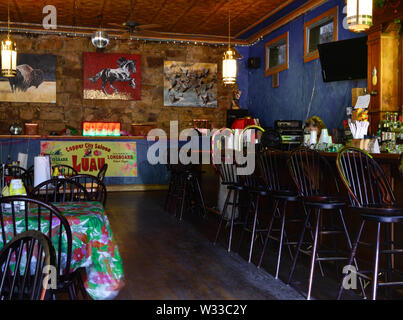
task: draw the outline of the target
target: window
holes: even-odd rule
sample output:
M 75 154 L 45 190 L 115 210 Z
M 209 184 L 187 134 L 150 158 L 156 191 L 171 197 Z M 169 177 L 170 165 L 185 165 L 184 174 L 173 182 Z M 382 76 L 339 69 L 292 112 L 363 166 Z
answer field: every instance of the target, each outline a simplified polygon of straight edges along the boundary
M 304 24 L 304 62 L 311 61 L 318 58 L 319 54 L 317 48 L 318 44 L 326 43 L 328 42 L 337 41 L 337 5 L 336 7 L 309 21 Z
M 288 32 L 266 43 L 265 48 L 265 54 L 266 58 L 265 63 L 265 75 L 268 76 L 283 70 L 288 69 Z

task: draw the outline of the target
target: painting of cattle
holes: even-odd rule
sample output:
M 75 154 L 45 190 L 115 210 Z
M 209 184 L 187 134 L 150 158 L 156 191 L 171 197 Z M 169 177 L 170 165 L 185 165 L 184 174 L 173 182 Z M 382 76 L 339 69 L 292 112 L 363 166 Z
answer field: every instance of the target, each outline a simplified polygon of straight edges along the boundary
M 17 68 L 15 77 L 8 78 L 0 77 L 0 101 L 17 102 L 53 103 L 56 103 L 56 55 L 40 54 L 33 54 L 17 53 Z
M 95 53 L 83 53 L 83 66 L 84 77 L 83 81 L 84 95 L 84 99 L 100 99 L 123 100 L 140 100 L 141 59 L 140 55 L 126 54 L 117 54 Z
M 164 106 L 195 107 L 217 107 L 217 64 L 205 63 L 196 63 L 172 61 L 164 61 Z

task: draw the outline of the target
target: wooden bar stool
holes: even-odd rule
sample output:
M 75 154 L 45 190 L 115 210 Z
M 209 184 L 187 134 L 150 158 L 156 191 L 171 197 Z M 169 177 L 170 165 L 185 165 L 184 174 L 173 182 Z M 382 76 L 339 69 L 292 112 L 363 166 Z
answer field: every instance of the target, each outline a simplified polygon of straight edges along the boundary
M 262 264 L 265 252 L 270 239 L 280 242 L 278 251 L 275 278 L 278 279 L 281 258 L 283 245 L 287 245 L 292 260 L 293 256 L 290 245 L 297 244 L 297 242 L 290 242 L 285 229 L 286 223 L 297 223 L 303 221 L 299 219 L 286 219 L 286 210 L 289 202 L 295 202 L 299 201 L 297 190 L 293 190 L 287 180 L 292 183 L 291 177 L 284 178 L 279 175 L 283 172 L 288 172 L 283 158 L 280 158 L 281 152 L 274 149 L 267 149 L 259 155 L 259 165 L 261 169 L 261 175 L 266 187 L 269 197 L 273 200 L 274 207 L 265 239 L 259 262 L 257 267 L 260 268 Z M 278 231 L 273 229 L 275 220 L 279 220 L 281 224 L 279 237 L 273 236 L 273 231 Z M 284 170 L 282 171 L 282 164 Z
M 377 295 L 377 291 L 379 287 L 395 286 L 403 286 L 403 281 L 392 281 L 393 274 L 398 272 L 392 266 L 392 259 L 396 253 L 403 253 L 403 246 L 396 248 L 395 245 L 400 245 L 393 240 L 392 235 L 393 223 L 403 223 L 403 208 L 396 207 L 397 202 L 388 180 L 381 168 L 371 155 L 360 149 L 350 147 L 346 147 L 339 151 L 337 158 L 337 168 L 340 176 L 344 184 L 348 191 L 350 201 L 351 209 L 360 214 L 361 219 L 361 223 L 357 237 L 354 243 L 349 261 L 350 266 L 356 256 L 358 245 L 375 246 L 373 271 L 358 270 L 356 266 L 357 275 L 359 279 L 363 278 L 370 279 L 366 274 L 372 274 L 372 299 L 376 301 Z M 366 243 L 360 241 L 364 228 L 368 224 L 376 224 L 376 235 L 374 235 L 375 245 Z M 378 277 L 381 270 L 379 264 L 380 253 L 386 255 L 386 267 L 383 271 L 385 272 L 385 280 L 380 284 Z M 381 226 L 385 226 L 385 241 L 381 241 Z M 344 288 L 343 284 L 344 278 L 339 290 L 338 299 L 341 299 L 342 293 Z
M 222 210 L 219 224 L 215 239 L 213 243 L 215 245 L 218 241 L 222 225 L 228 205 L 232 206 L 231 214 L 229 218 L 231 222 L 230 223 L 230 232 L 228 244 L 228 252 L 231 252 L 231 247 L 234 225 L 239 223 L 235 223 L 235 210 L 239 205 L 239 197 L 240 191 L 244 190 L 244 187 L 237 174 L 237 165 L 234 163 L 227 163 L 224 158 L 221 163 L 216 166 L 216 168 L 222 180 L 221 184 L 227 187 L 227 194 L 225 202 Z M 232 201 L 230 201 L 231 195 L 233 196 Z
M 346 205 L 345 200 L 339 196 L 339 189 L 337 181 L 332 169 L 326 159 L 317 152 L 304 147 L 299 147 L 292 152 L 288 161 L 290 173 L 298 190 L 306 216 L 305 220 L 287 283 L 291 282 L 300 251 L 311 256 L 309 279 L 307 298 L 309 300 L 311 295 L 315 266 L 317 262 L 326 261 L 348 261 L 348 257 L 341 255 L 336 245 L 336 235 L 344 235 L 351 250 L 351 243 L 343 215 L 343 209 Z M 312 250 L 301 250 L 306 229 L 310 229 L 314 225 L 313 243 Z M 322 251 L 318 251 L 321 240 L 319 235 L 331 235 L 333 238 L 333 248 Z M 343 228 L 339 228 L 334 223 L 334 218 L 339 218 Z M 325 220 L 320 218 L 325 215 L 329 215 L 330 221 L 327 226 Z M 354 260 L 355 266 L 357 267 L 356 261 Z M 362 290 L 364 290 L 362 285 L 360 281 Z M 324 256 L 330 254 L 332 256 Z

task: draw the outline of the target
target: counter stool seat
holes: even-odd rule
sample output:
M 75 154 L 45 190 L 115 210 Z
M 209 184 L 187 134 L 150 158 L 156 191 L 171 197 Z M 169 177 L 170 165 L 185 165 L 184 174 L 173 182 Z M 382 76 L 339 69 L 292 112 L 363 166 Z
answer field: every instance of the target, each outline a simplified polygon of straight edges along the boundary
M 327 196 L 316 195 L 312 196 L 304 197 L 302 199 L 305 206 L 314 208 L 327 209 L 325 210 L 337 209 L 342 208 L 346 206 L 346 201 L 342 198 L 331 196 Z
M 297 192 L 290 190 L 277 190 L 275 191 L 271 191 L 269 192 L 270 196 L 274 199 L 279 199 L 288 201 L 293 202 L 293 201 L 297 201 L 299 196 Z

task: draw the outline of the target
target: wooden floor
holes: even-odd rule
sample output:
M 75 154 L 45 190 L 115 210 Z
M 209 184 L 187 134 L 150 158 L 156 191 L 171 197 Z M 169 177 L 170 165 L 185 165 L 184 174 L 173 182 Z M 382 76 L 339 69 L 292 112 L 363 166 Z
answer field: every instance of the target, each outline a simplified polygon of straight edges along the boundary
M 174 216 L 164 211 L 163 207 L 166 191 L 146 192 L 113 192 L 108 194 L 106 211 L 123 261 L 126 285 L 115 299 L 145 299 L 149 300 L 170 299 L 251 299 L 255 300 L 304 299 L 307 292 L 309 268 L 309 257 L 302 255 L 298 263 L 291 286 L 286 285 L 292 260 L 285 249 L 284 252 L 278 281 L 272 276 L 275 272 L 277 243 L 273 241 L 266 254 L 260 269 L 256 267 L 262 248 L 260 241 L 256 242 L 251 264 L 247 262 L 250 239 L 248 234 L 239 252 L 228 253 L 226 249 L 228 234 L 223 233 L 219 243 L 215 247 L 212 243 L 218 224 L 218 215 L 209 212 L 206 219 L 195 213 L 186 213 L 181 223 Z M 312 299 L 336 299 L 343 265 L 323 264 L 324 270 L 324 277 L 317 271 L 315 275 L 312 293 Z M 343 299 L 363 299 L 354 290 L 345 291 Z M 237 249 L 239 230 L 235 230 L 233 250 Z M 398 290 L 388 297 L 402 299 L 402 292 Z
M 163 211 L 164 192 L 156 192 L 138 192 L 110 193 L 107 200 L 106 211 L 123 261 L 125 274 L 125 286 L 118 295 L 116 299 L 256 299 L 299 299 L 304 298 L 292 288 L 275 279 L 264 270 L 258 270 L 253 264 L 249 264 L 241 257 L 235 253 L 229 253 L 224 249 L 223 244 L 211 245 L 211 232 L 216 230 L 216 218 L 210 216 L 204 220 L 196 215 L 191 222 L 187 216 L 180 224 L 174 217 Z

